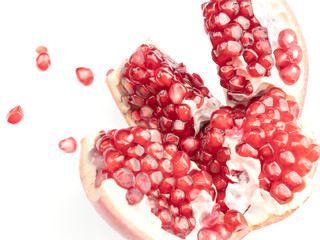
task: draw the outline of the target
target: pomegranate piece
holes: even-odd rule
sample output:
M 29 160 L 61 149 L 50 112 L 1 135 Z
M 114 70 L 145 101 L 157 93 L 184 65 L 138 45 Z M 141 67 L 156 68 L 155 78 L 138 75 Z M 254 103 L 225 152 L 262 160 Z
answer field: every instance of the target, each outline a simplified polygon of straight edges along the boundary
M 303 103 L 303 96 L 295 92 L 294 88 L 289 87 L 300 81 L 307 81 L 307 60 L 304 54 L 305 48 L 299 27 L 292 16 L 279 8 L 275 8 L 272 1 L 268 1 L 254 2 L 250 0 L 243 0 L 239 1 L 231 0 L 211 1 L 202 5 L 205 31 L 209 37 L 213 47 L 211 55 L 213 60 L 218 66 L 218 74 L 221 79 L 220 83 L 226 92 L 228 102 L 233 103 L 242 103 L 246 104 L 257 94 L 261 94 L 263 89 L 267 89 L 269 84 L 276 86 L 283 86 L 281 82 L 283 82 L 287 85 L 286 89 L 291 93 L 295 94 L 299 102 Z M 303 87 L 305 83 L 301 83 L 300 89 L 302 95 L 304 92 Z M 272 9 L 272 12 L 265 13 L 265 9 Z M 279 41 L 270 41 L 269 37 L 277 39 Z M 256 16 L 257 13 L 261 14 Z
M 39 70 L 44 71 L 45 71 L 50 67 L 51 63 L 50 57 L 48 53 L 46 52 L 41 52 L 36 59 L 36 63 Z
M 10 110 L 8 114 L 7 115 L 7 122 L 11 123 L 12 124 L 16 124 L 20 122 L 23 118 L 24 117 L 24 113 L 20 105 L 17 106 Z
M 61 150 L 67 153 L 74 153 L 77 149 L 77 144 L 76 140 L 72 137 L 70 137 L 65 139 L 64 139 L 60 141 L 58 145 Z
M 91 85 L 94 79 L 94 76 L 92 70 L 88 68 L 82 67 L 76 69 L 76 74 L 77 78 L 83 85 L 87 86 Z

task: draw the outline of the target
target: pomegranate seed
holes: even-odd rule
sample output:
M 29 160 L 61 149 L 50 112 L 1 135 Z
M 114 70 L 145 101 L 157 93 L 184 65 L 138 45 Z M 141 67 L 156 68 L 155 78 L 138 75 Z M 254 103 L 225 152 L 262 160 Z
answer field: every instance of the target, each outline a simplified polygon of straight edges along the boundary
M 312 162 L 316 162 L 319 159 L 320 155 L 320 146 L 315 144 L 310 144 L 308 151 L 306 156 L 308 157 L 306 158 Z
M 175 104 L 181 104 L 186 95 L 186 90 L 184 86 L 182 84 L 178 83 L 174 83 L 174 84 L 170 86 L 169 91 L 169 96 L 171 101 Z
M 137 174 L 135 183 L 135 187 L 141 191 L 142 193 L 146 194 L 150 191 L 151 187 L 151 184 L 149 176 L 145 172 L 141 172 Z
M 212 114 L 210 123 L 213 128 L 224 130 L 232 128 L 234 124 L 233 121 L 232 115 L 228 112 L 224 110 L 221 109 L 216 111 Z
M 50 58 L 48 53 L 47 52 L 43 52 L 39 54 L 36 60 L 36 62 L 38 69 L 42 71 L 46 71 L 49 67 L 51 64 Z
M 78 79 L 83 85 L 87 86 L 91 85 L 94 79 L 94 76 L 92 71 L 88 68 L 81 67 L 76 69 L 76 74 Z
M 282 178 L 282 182 L 287 186 L 293 191 L 299 191 L 303 189 L 304 187 L 304 181 L 302 177 L 296 172 L 294 171 L 289 170 L 284 172 Z
M 136 188 L 132 188 L 128 190 L 126 194 L 126 199 L 129 205 L 134 205 L 140 202 L 143 198 L 143 194 Z
M 284 83 L 288 85 L 292 85 L 296 83 L 299 79 L 301 71 L 299 66 L 297 65 L 291 65 L 289 66 L 284 68 L 280 70 L 279 75 L 280 73 L 280 78 L 282 79 Z
M 159 188 L 161 192 L 161 193 L 165 194 L 169 193 L 174 189 L 175 183 L 175 178 L 171 177 L 168 177 L 164 179 L 160 185 Z
M 230 210 L 226 212 L 224 216 L 224 221 L 227 229 L 231 232 L 237 232 L 245 230 L 248 226 L 248 224 L 244 216 L 239 212 L 235 210 Z
M 149 176 L 151 184 L 151 188 L 154 189 L 158 188 L 158 187 L 161 183 L 162 182 L 164 177 L 163 176 L 162 172 L 160 171 L 154 171 L 156 172 L 152 172 Z
M 230 239 L 232 235 L 232 233 L 228 230 L 224 224 L 217 224 L 211 229 L 218 233 L 218 236 L 219 234 L 221 240 Z
M 48 51 L 47 47 L 43 46 L 39 46 L 36 48 L 36 52 L 39 54 L 48 52 Z
M 24 113 L 20 105 L 19 105 L 15 107 L 9 111 L 6 117 L 7 118 L 7 122 L 12 124 L 16 124 L 20 122 L 23 118 L 24 117 Z
M 109 172 L 113 173 L 115 171 L 120 168 L 124 160 L 124 156 L 122 155 L 120 151 L 113 148 L 109 148 L 103 153 L 106 167 L 108 171 Z
M 189 227 L 189 223 L 188 219 L 184 216 L 177 216 L 176 218 L 175 216 L 173 227 L 172 225 L 172 229 L 176 235 L 182 238 L 185 238 L 189 233 L 190 232 Z
M 191 117 L 191 110 L 189 106 L 185 104 L 181 104 L 176 107 L 176 112 L 178 119 L 180 119 L 182 121 L 188 121 Z
M 157 217 L 161 220 L 162 224 L 162 228 L 165 229 L 167 229 L 172 226 L 174 222 L 174 218 L 172 214 L 169 210 L 165 209 L 161 210 L 157 215 Z
M 303 159 L 299 159 L 296 163 L 295 166 L 295 170 L 299 175 L 303 177 L 307 175 L 311 170 L 313 166 L 312 162 L 311 162 L 307 159 L 305 158 L 301 158 Z
M 287 51 L 288 58 L 291 63 L 296 64 L 300 63 L 303 57 L 303 55 L 301 47 L 297 45 L 294 45 L 290 47 Z
M 193 183 L 193 179 L 190 175 L 187 175 L 183 176 L 177 179 L 175 183 L 176 188 L 180 189 L 185 192 L 187 192 L 192 189 Z
M 296 34 L 292 29 L 285 29 L 281 31 L 278 36 L 278 42 L 281 47 L 285 49 L 287 49 L 292 46 L 297 44 L 298 42 Z
M 272 183 L 270 191 L 271 196 L 277 201 L 281 204 L 283 204 L 287 203 L 291 201 L 293 197 L 293 195 L 291 191 L 284 183 L 280 182 L 277 181 L 277 182 Z
M 114 141 L 116 148 L 122 151 L 123 149 L 123 151 L 127 149 L 132 145 L 134 138 L 133 134 L 131 134 L 129 129 L 119 129 L 121 130 L 117 130 L 114 137 Z
M 280 70 L 290 65 L 290 62 L 286 51 L 282 49 L 276 49 L 274 52 L 275 60 L 277 69 L 281 69 Z
M 139 160 L 135 158 L 131 158 L 129 159 L 124 162 L 124 166 L 128 168 L 130 171 L 135 172 L 140 172 L 141 170 L 141 168 Z
M 263 164 L 263 171 L 269 178 L 269 179 L 273 181 L 279 179 L 281 177 L 282 171 L 281 167 L 279 166 L 277 162 L 273 161 L 272 162 L 268 162 Z
M 179 189 L 177 189 L 173 190 L 170 194 L 170 202 L 175 205 L 178 206 L 185 200 L 185 195 L 184 191 L 183 191 Z
M 77 149 L 77 144 L 76 140 L 72 137 L 70 137 L 60 141 L 58 145 L 61 150 L 67 153 L 74 153 Z
M 197 239 L 200 240 L 219 240 L 221 239 L 217 232 L 209 228 L 202 228 L 198 233 L 197 235 Z
M 188 154 L 184 152 L 180 151 L 176 153 L 171 161 L 172 161 L 173 167 L 173 175 L 176 177 L 181 177 L 187 174 L 188 173 L 191 166 L 190 158 Z
M 113 173 L 113 178 L 119 186 L 123 188 L 128 189 L 134 186 L 134 175 L 129 169 L 125 168 L 120 168 L 120 169 Z
M 203 188 L 205 188 L 210 189 L 213 183 L 213 180 L 210 174 L 207 172 L 203 170 L 199 171 L 198 171 L 193 174 L 192 173 L 193 185 L 194 187 Z
M 257 149 L 261 147 L 265 144 L 265 140 L 266 136 L 264 130 L 261 128 L 260 128 L 256 127 L 258 128 L 253 128 L 249 131 L 251 132 L 246 133 L 244 137 L 245 140 L 248 144 Z

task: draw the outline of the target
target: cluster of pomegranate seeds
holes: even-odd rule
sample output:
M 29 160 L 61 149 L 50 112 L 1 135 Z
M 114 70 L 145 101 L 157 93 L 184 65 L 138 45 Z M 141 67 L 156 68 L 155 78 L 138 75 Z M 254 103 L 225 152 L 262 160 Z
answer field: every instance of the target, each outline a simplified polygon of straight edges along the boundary
M 87 86 L 91 85 L 94 79 L 94 76 L 92 70 L 88 68 L 82 67 L 80 67 L 76 69 L 76 74 L 77 78 L 83 85 Z
M 36 62 L 38 69 L 42 71 L 46 71 L 49 67 L 51 64 L 51 62 L 50 57 L 48 53 L 48 49 L 44 46 L 40 46 L 36 48 L 36 52 L 38 53 L 38 57 L 36 58 Z
M 131 116 L 135 123 L 144 126 L 158 129 L 164 133 L 172 133 L 180 137 L 185 135 L 190 136 L 194 134 L 193 121 L 190 106 L 184 103 L 185 99 L 193 101 L 195 106 L 200 108 L 204 102 L 204 98 L 212 97 L 199 75 L 187 73 L 185 65 L 176 63 L 168 56 L 159 51 L 155 46 L 151 45 L 143 44 L 131 56 L 121 71 L 120 85 L 125 101 L 130 109 Z
M 174 137 L 173 133 L 167 134 L 163 134 L 159 131 L 155 129 L 150 129 L 140 126 L 117 130 L 112 130 L 108 132 L 101 131 L 95 141 L 95 146 L 90 153 L 90 158 L 97 168 L 96 187 L 100 186 L 102 181 L 111 177 L 122 188 L 127 189 L 126 198 L 129 205 L 133 205 L 139 203 L 145 194 L 148 197 L 152 212 L 162 221 L 162 228 L 184 239 L 193 229 L 196 223 L 193 213 L 191 202 L 197 198 L 202 190 L 206 191 L 214 201 L 216 194 L 212 186 L 213 180 L 210 174 L 204 170 L 191 169 L 191 160 L 189 155 L 184 151 L 179 150 L 178 141 L 171 141 Z M 228 227 L 228 232 L 240 231 L 240 224 L 226 214 L 225 216 L 226 220 L 219 224 L 227 227 L 227 222 L 234 227 Z M 218 222 L 209 224 L 210 220 L 207 216 L 205 225 L 209 228 L 213 227 Z M 217 212 L 219 215 L 223 213 L 215 208 L 212 210 Z
M 76 140 L 72 137 L 70 137 L 60 141 L 58 145 L 59 148 L 63 151 L 67 153 L 74 153 L 77 149 L 77 144 Z
M 221 79 L 221 86 L 227 89 L 231 93 L 239 93 L 248 95 L 253 92 L 253 87 L 251 82 L 246 75 L 253 77 L 259 77 L 270 76 L 270 69 L 274 66 L 274 61 L 272 55 L 272 50 L 268 35 L 268 30 L 260 24 L 253 11 L 251 0 L 213 0 L 203 4 L 202 7 L 205 26 L 205 30 L 209 37 L 213 46 L 212 55 L 213 60 L 218 66 L 218 73 Z M 239 74 L 238 67 L 235 58 L 243 57 L 246 64 L 245 74 Z
M 218 192 L 217 201 L 223 211 L 229 210 L 224 203 L 225 192 L 227 185 L 233 181 L 229 178 L 242 174 L 228 169 L 225 163 L 233 157 L 229 155 L 232 150 L 224 146 L 225 141 L 230 141 L 230 138 L 237 141 L 235 148 L 236 153 L 242 157 L 248 157 L 259 159 L 261 164 L 261 173 L 259 177 L 260 187 L 268 191 L 273 198 L 281 204 L 289 202 L 293 197 L 294 193 L 302 190 L 305 185 L 304 177 L 310 172 L 313 167 L 313 162 L 318 160 L 320 153 L 320 149 L 318 145 L 311 143 L 310 139 L 303 135 L 302 131 L 297 122 L 297 118 L 299 114 L 299 108 L 297 103 L 286 99 L 286 95 L 281 89 L 273 88 L 257 100 L 251 103 L 247 108 L 240 105 L 233 107 L 235 108 L 224 107 L 212 114 L 210 125 L 207 126 L 198 136 L 201 140 L 201 147 L 193 158 L 197 163 L 201 169 L 207 170 L 212 176 L 214 180 L 213 182 Z
M 20 105 L 17 106 L 10 110 L 8 114 L 7 115 L 7 121 L 12 124 L 16 124 L 20 122 L 23 119 L 24 113 Z
M 300 76 L 301 71 L 299 65 L 298 65 L 301 61 L 303 57 L 303 53 L 301 48 L 298 44 L 298 42 L 296 34 L 293 30 L 289 29 L 285 29 L 280 32 L 278 37 L 278 41 L 279 47 L 274 52 L 276 66 L 279 71 L 279 75 L 283 82 L 288 85 L 292 85 L 298 81 Z

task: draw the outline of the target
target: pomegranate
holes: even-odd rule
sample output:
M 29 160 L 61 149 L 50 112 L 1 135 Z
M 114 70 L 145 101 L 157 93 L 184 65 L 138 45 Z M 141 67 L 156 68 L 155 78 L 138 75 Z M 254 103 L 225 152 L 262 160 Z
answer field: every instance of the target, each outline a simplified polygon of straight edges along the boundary
M 271 87 L 265 90 L 261 96 L 250 100 L 248 105 L 222 106 L 209 92 L 198 74 L 187 74 L 184 64 L 178 64 L 153 44 L 149 42 L 140 46 L 126 62 L 107 75 L 107 83 L 119 108 L 130 126 L 130 128 L 98 132 L 83 139 L 80 163 L 80 175 L 85 190 L 90 201 L 103 218 L 127 239 L 224 239 L 241 239 L 251 231 L 281 220 L 289 215 L 301 205 L 312 192 L 315 186 L 313 179 L 320 153 L 320 148 L 312 137 L 308 136 L 300 125 L 300 104 L 279 88 Z
M 209 37 L 212 44 L 212 59 L 218 66 L 218 74 L 221 80 L 220 84 L 224 88 L 229 104 L 235 104 L 240 103 L 247 104 L 251 98 L 263 94 L 265 90 L 272 86 L 276 86 L 281 88 L 297 102 L 302 106 L 304 101 L 308 74 L 308 61 L 306 48 L 304 40 L 297 22 L 293 14 L 284 0 L 244 0 L 240 1 L 234 0 L 212 0 L 202 5 L 205 30 Z

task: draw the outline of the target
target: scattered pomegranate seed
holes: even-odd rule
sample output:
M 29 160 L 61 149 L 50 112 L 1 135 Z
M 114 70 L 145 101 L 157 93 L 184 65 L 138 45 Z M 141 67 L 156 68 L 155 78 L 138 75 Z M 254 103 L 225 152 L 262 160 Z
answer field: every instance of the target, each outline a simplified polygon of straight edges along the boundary
M 7 121 L 12 124 L 16 124 L 20 122 L 23 119 L 24 113 L 20 105 L 17 106 L 10 110 L 8 114 L 7 115 Z
M 76 69 L 76 74 L 79 81 L 86 86 L 87 86 L 91 85 L 94 79 L 94 76 L 92 71 L 88 68 L 81 67 Z
M 38 69 L 42 71 L 46 71 L 49 67 L 51 65 L 51 61 L 48 53 L 47 52 L 44 52 L 40 53 L 36 60 L 36 62 Z
M 72 137 L 70 137 L 60 141 L 58 145 L 61 150 L 67 153 L 74 153 L 77 149 L 77 144 L 76 140 Z
M 36 52 L 39 54 L 48 52 L 48 51 L 47 47 L 43 46 L 39 46 L 36 48 Z

